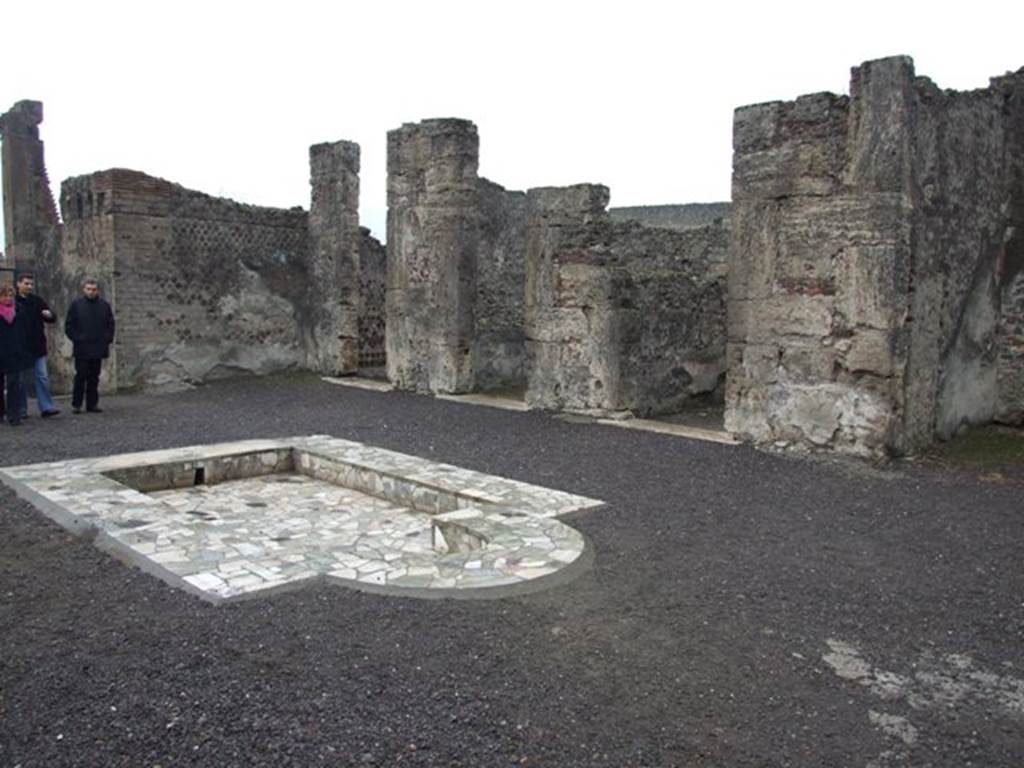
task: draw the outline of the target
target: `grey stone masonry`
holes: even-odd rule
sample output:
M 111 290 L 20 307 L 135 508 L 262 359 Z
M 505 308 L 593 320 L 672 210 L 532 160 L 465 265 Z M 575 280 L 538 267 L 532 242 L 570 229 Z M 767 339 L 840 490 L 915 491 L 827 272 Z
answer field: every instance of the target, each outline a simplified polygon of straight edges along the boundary
M 305 359 L 309 244 L 307 213 L 300 208 L 287 210 L 245 205 L 206 195 L 136 171 L 116 169 L 67 180 L 62 187 L 61 202 L 66 225 L 59 276 L 64 286 L 58 307 L 77 293 L 83 276 L 98 277 L 105 297 L 112 303 L 119 323 L 107 383 L 120 389 L 168 387 L 243 373 L 260 374 L 303 367 Z M 63 339 L 58 356 L 62 369 L 70 362 L 70 345 Z
M 853 70 L 850 97 L 824 93 L 737 109 L 734 122 L 733 201 L 729 265 L 727 430 L 753 442 L 833 449 L 868 455 L 909 452 L 952 434 L 963 424 L 991 420 L 997 399 L 998 264 L 1014 220 L 1020 216 L 1019 167 L 1009 160 L 1022 127 L 1019 115 L 1007 106 L 1019 97 L 1020 73 L 970 94 L 942 91 L 925 78 L 916 78 L 909 57 L 871 61 Z
M 558 305 L 558 255 L 564 242 L 571 239 L 582 225 L 605 219 L 610 194 L 608 187 L 598 184 L 579 184 L 567 187 L 549 187 L 533 188 L 528 191 L 527 259 L 525 303 L 526 341 L 528 384 L 525 403 L 531 408 L 558 409 L 565 403 L 561 390 L 562 372 L 572 367 L 583 377 L 578 385 L 589 391 L 593 382 L 609 379 L 609 371 L 604 368 L 602 361 L 593 361 L 598 370 L 592 370 L 589 362 L 565 359 L 568 344 L 579 338 L 580 327 L 587 327 L 587 320 L 581 307 L 571 308 Z
M 682 230 L 707 226 L 713 224 L 727 224 L 731 210 L 731 205 L 728 201 L 714 203 L 699 203 L 672 205 L 659 205 L 612 207 L 608 210 L 609 217 L 615 221 L 636 221 L 646 226 Z
M 477 267 L 477 293 L 475 298 L 473 361 L 475 389 L 482 390 L 525 386 L 525 331 L 524 302 L 526 259 L 527 198 L 525 192 L 508 190 L 482 177 L 479 181 L 479 197 L 481 213 L 479 252 Z
M 360 235 L 358 288 L 358 334 L 359 338 L 358 355 L 358 365 L 360 370 L 365 372 L 369 369 L 383 369 L 386 360 L 385 347 L 386 247 L 371 235 L 369 229 L 360 227 Z
M 1001 291 L 1001 312 L 998 337 L 998 400 L 995 417 L 1000 421 L 1011 424 L 1024 424 L 1024 127 L 1024 68 L 1016 74 L 993 80 L 993 86 L 1007 93 L 1006 108 L 1010 124 L 1016 126 L 1008 135 L 1009 149 L 1006 155 L 1010 176 L 1009 212 L 1010 222 L 999 258 L 998 272 Z
M 476 289 L 476 268 L 480 238 L 478 168 L 479 141 L 475 124 L 459 119 L 434 119 L 405 125 L 388 133 L 387 167 L 388 235 L 386 351 L 388 378 L 399 389 L 448 393 L 468 392 L 474 388 L 472 351 Z
M 360 302 L 359 265 L 362 242 L 358 217 L 360 148 L 356 143 L 341 141 L 310 146 L 311 202 L 309 218 L 310 246 L 309 279 L 309 338 L 306 344 L 309 368 L 330 375 L 355 374 L 359 365 L 359 312 Z
M 608 189 L 592 185 L 560 190 L 531 190 L 530 246 L 528 264 L 528 345 L 530 357 L 527 403 L 532 407 L 589 411 L 630 411 L 640 416 L 676 411 L 692 396 L 717 392 L 725 370 L 725 269 L 728 230 L 720 223 L 683 230 L 644 226 L 636 221 L 612 222 L 603 212 Z
M 44 147 L 39 135 L 39 126 L 43 120 L 43 106 L 41 102 L 24 100 L 14 104 L 8 112 L 0 116 L 0 144 L 2 172 L 2 193 L 6 266 L 14 265 L 18 270 L 37 272 L 46 258 L 46 250 L 53 245 L 59 222 L 55 202 L 51 193 L 44 158 Z

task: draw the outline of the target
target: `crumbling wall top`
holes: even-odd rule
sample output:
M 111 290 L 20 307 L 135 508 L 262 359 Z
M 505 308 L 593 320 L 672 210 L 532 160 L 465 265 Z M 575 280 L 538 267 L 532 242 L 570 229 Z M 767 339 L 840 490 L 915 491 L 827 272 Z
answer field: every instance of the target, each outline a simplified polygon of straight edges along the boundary
M 610 200 L 610 189 L 603 184 L 582 183 L 563 187 L 540 187 L 532 188 L 527 191 L 527 199 L 531 211 L 538 214 L 549 213 L 562 213 L 576 215 L 603 215 Z
M 43 105 L 41 101 L 22 100 L 15 103 L 7 113 L 0 115 L 0 136 L 7 134 L 12 134 L 19 131 L 29 131 L 32 137 L 38 137 L 37 126 L 43 122 Z

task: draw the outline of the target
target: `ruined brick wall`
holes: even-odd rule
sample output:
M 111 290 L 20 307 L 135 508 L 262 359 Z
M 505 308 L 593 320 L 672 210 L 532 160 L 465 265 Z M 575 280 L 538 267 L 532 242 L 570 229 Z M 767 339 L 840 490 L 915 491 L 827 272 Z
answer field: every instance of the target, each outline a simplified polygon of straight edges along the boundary
M 941 92 L 925 79 L 916 79 L 908 57 L 869 62 L 854 70 L 850 97 L 820 94 L 738 109 L 735 115 L 732 230 L 729 271 L 729 357 L 726 428 L 756 442 L 794 444 L 872 454 L 913 450 L 967 422 L 991 419 L 995 400 L 994 329 L 999 310 L 994 269 L 1005 233 L 1007 125 L 1002 116 L 1005 98 L 995 88 L 969 94 Z
M 485 179 L 479 179 L 480 237 L 477 264 L 477 291 L 475 300 L 473 353 L 474 387 L 478 390 L 490 390 L 507 387 L 525 386 L 525 326 L 524 303 L 526 260 L 527 201 L 525 192 L 510 191 Z
M 614 207 L 608 208 L 608 216 L 615 221 L 636 221 L 646 226 L 681 230 L 721 223 L 727 224 L 731 209 L 731 202 L 718 202 L 716 203 L 700 203 L 673 205 L 661 205 Z
M 694 395 L 715 393 L 725 371 L 725 271 L 728 231 L 721 223 L 682 231 L 641 226 L 637 221 L 613 222 L 602 212 L 608 189 L 585 185 L 563 190 L 531 190 L 531 235 L 528 343 L 531 355 L 527 401 L 532 407 L 595 411 L 630 411 L 643 416 L 676 411 Z
M 62 267 L 69 285 L 89 271 L 98 271 L 117 314 L 116 381 L 119 388 L 150 387 L 202 381 L 240 373 L 267 373 L 303 366 L 305 359 L 303 340 L 308 322 L 307 296 L 309 243 L 307 214 L 301 209 L 284 210 L 249 206 L 209 196 L 134 171 L 114 170 L 68 180 L 62 189 L 62 204 L 68 230 Z
M 360 228 L 358 275 L 358 367 L 363 374 L 383 375 L 386 362 L 385 331 L 386 247 L 372 236 L 368 228 Z
M 388 133 L 387 316 L 386 333 L 387 377 L 399 389 L 450 393 L 471 391 L 475 386 L 473 370 L 474 309 L 477 288 L 476 269 L 480 243 L 478 168 L 479 143 L 476 126 L 467 120 L 435 119 L 405 125 Z
M 359 336 L 360 311 L 359 280 L 359 261 L 362 244 L 358 216 L 360 147 L 352 142 L 343 141 L 313 145 L 310 149 L 311 187 L 311 206 L 309 216 L 310 242 L 308 335 L 305 341 L 310 369 L 329 375 L 354 374 L 359 366 L 360 349 Z

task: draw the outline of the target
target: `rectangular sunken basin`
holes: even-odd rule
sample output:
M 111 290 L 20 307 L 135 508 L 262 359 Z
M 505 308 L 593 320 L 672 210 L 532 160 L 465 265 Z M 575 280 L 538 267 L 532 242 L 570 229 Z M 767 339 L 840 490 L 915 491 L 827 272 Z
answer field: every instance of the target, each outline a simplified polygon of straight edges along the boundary
M 540 586 L 570 572 L 586 548 L 581 534 L 555 518 L 602 504 L 598 501 L 327 436 L 248 441 L 3 468 L 0 479 L 58 523 L 75 532 L 96 531 L 98 544 L 175 586 L 215 601 L 245 597 L 323 577 L 363 589 L 419 596 L 488 596 Z

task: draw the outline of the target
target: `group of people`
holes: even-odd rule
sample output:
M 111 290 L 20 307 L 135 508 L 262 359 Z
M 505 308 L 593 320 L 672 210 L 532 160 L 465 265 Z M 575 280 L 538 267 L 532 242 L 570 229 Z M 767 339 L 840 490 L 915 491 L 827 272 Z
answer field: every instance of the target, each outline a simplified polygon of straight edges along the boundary
M 0 421 L 6 416 L 11 426 L 18 426 L 28 415 L 28 388 L 33 382 L 41 417 L 47 418 L 59 415 L 51 393 L 47 363 L 47 342 L 45 326 L 56 322 L 56 316 L 45 300 L 35 294 L 35 276 L 29 272 L 18 275 L 15 285 L 0 284 Z M 109 303 L 100 297 L 99 284 L 95 279 L 87 279 L 83 284 L 83 295 L 71 303 L 65 319 L 65 333 L 72 342 L 75 370 L 71 409 L 75 414 L 83 412 L 99 413 L 99 381 L 103 359 L 108 358 L 115 331 L 114 315 Z

